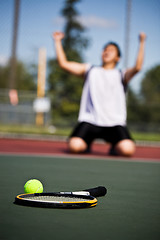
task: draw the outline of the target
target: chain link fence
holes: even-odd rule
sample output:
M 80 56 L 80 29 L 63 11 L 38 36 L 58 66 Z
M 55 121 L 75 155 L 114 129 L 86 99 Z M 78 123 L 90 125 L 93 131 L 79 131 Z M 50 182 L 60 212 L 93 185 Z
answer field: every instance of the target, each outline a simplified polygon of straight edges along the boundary
M 15 106 L 10 104 L 9 97 L 9 90 L 5 89 L 0 89 L 0 124 L 20 124 L 35 125 L 36 123 L 36 113 L 33 106 L 34 101 L 37 99 L 37 93 L 33 91 L 19 91 L 18 93 L 19 103 L 16 105 Z M 44 121 L 44 125 L 49 125 L 51 121 L 51 115 L 50 110 L 49 112 L 43 113 Z

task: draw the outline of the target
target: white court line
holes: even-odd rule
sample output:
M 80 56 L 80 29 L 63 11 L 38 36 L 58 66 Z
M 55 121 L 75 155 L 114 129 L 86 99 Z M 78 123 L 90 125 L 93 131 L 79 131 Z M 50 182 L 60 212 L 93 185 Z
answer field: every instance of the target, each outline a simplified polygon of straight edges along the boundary
M 135 163 L 133 162 L 139 163 L 137 162 L 144 163 L 160 163 L 160 159 L 153 159 L 139 158 L 115 157 L 110 156 L 105 157 L 101 156 L 93 156 L 81 155 L 67 154 L 63 153 L 65 154 L 53 154 L 41 153 L 43 154 L 35 153 L 24 153 L 14 152 L 12 153 L 0 152 L 0 156 L 4 156 L 25 157 L 35 157 L 44 158 L 42 157 L 53 158 L 51 159 L 55 158 L 64 159 L 64 158 L 69 159 L 86 160 L 107 161 L 122 162 L 126 162 Z

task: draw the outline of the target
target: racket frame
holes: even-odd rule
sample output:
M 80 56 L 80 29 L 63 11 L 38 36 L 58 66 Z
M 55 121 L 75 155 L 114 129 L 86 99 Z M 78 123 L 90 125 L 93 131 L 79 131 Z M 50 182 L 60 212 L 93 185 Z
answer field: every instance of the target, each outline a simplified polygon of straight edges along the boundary
M 69 193 L 70 192 L 66 193 L 60 192 L 62 193 L 55 193 L 52 192 L 48 193 L 41 193 L 25 194 L 21 194 L 17 196 L 16 195 L 15 201 L 14 203 L 19 205 L 35 207 L 54 208 L 82 208 L 93 207 L 97 205 L 97 200 L 95 197 L 88 195 L 80 195 Z M 73 201 L 43 201 L 31 199 L 27 199 L 27 197 L 33 197 L 47 196 L 64 197 L 84 199 L 83 201 L 81 200 L 75 202 Z

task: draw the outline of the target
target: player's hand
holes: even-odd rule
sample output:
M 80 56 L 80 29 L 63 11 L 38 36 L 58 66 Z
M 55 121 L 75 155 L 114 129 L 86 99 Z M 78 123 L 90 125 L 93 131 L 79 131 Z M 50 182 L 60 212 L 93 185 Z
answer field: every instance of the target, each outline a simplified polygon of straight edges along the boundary
M 64 33 L 62 32 L 57 31 L 52 34 L 54 35 L 52 35 L 54 40 L 62 40 L 64 37 Z
M 146 34 L 143 32 L 142 31 L 139 35 L 139 38 L 140 42 L 147 40 L 146 39 Z

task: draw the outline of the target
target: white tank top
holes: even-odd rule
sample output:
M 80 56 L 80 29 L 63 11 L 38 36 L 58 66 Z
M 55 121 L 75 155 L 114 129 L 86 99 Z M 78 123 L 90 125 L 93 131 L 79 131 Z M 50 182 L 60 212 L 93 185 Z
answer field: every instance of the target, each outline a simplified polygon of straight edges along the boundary
M 78 121 L 81 122 L 83 121 L 91 123 L 98 126 L 111 126 L 122 125 L 122 126 L 126 125 L 126 100 L 123 82 L 122 81 L 122 73 L 116 69 L 106 70 L 102 67 L 93 67 L 87 72 L 82 94 Z

